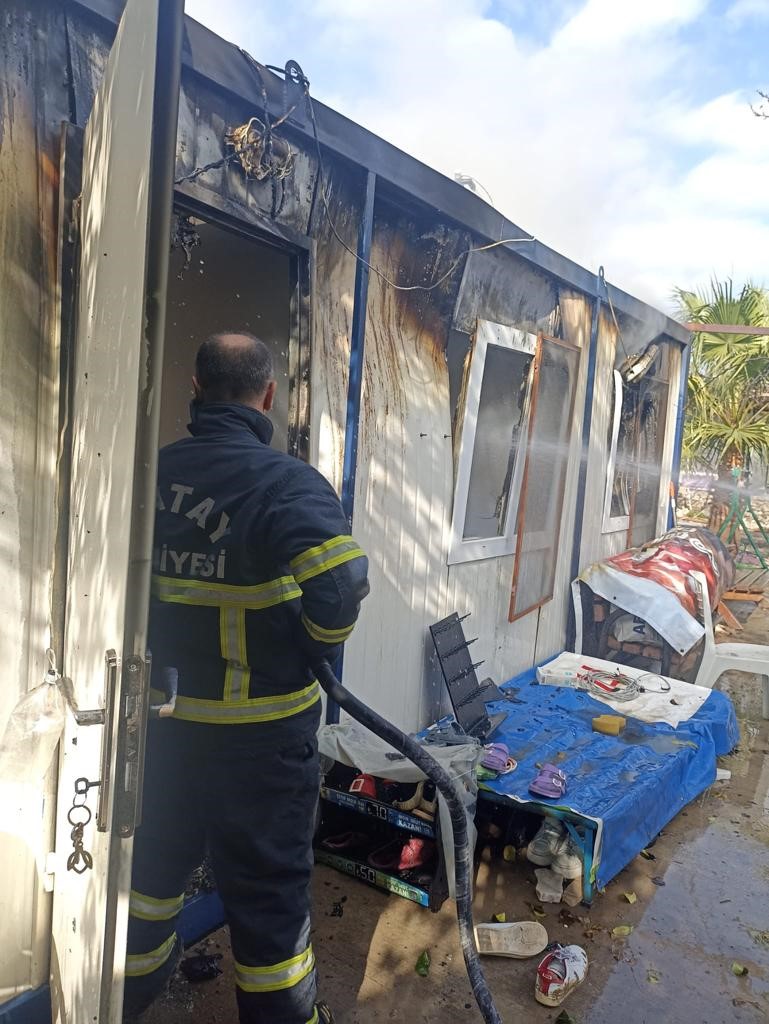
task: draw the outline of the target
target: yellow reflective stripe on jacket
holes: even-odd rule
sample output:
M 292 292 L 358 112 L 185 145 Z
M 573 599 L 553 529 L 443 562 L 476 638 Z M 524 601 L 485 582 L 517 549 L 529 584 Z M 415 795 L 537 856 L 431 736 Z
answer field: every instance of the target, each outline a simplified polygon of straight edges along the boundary
M 364 555 L 363 551 L 352 537 L 348 535 L 341 535 L 307 550 L 295 558 L 289 563 L 297 583 L 301 583 L 334 567 Z
M 149 974 L 163 966 L 173 951 L 177 936 L 174 931 L 165 942 L 155 949 L 147 953 L 127 955 L 125 973 L 127 977 L 137 977 Z
M 131 888 L 129 904 L 129 913 L 131 917 L 137 918 L 148 921 L 163 921 L 171 919 L 181 912 L 184 902 L 184 892 L 178 896 L 162 899 L 149 896 Z
M 268 992 L 282 990 L 296 985 L 311 973 L 316 963 L 311 944 L 304 952 L 290 959 L 274 965 L 265 967 L 250 967 L 235 961 L 236 985 L 246 992 Z
M 265 722 L 286 718 L 306 710 L 320 699 L 319 683 L 315 681 L 303 689 L 285 694 L 241 700 L 228 701 L 204 699 L 181 696 L 177 697 L 173 717 L 187 721 L 211 724 L 247 724 Z M 166 699 L 160 691 L 151 689 L 151 698 L 154 703 Z
M 195 606 L 216 607 L 229 606 L 240 607 L 246 610 L 258 610 L 301 597 L 302 593 L 293 576 L 281 577 L 264 583 L 251 586 L 243 586 L 213 583 L 209 581 L 182 579 L 157 575 L 153 575 L 153 593 L 160 601 Z
M 248 667 L 245 624 L 246 608 L 225 605 L 220 608 L 220 649 L 222 657 L 226 663 L 223 697 L 225 701 L 236 701 L 248 699 L 250 679 L 250 667 Z
M 339 644 L 344 642 L 351 634 L 355 624 L 346 627 L 335 629 L 327 629 L 318 625 L 311 620 L 302 612 L 301 620 L 305 628 L 312 639 L 330 644 Z
M 315 1007 L 313 1013 L 312 1017 L 305 1024 L 318 1024 L 319 1018 L 317 1007 Z

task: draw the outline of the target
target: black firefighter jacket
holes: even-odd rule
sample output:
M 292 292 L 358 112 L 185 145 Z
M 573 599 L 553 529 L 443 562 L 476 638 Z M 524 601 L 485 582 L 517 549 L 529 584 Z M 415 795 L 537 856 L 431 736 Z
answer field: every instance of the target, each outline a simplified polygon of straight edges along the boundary
M 150 634 L 155 680 L 163 666 L 175 666 L 180 676 L 175 718 L 222 725 L 270 722 L 302 713 L 319 701 L 319 690 L 308 664 L 315 656 L 333 656 L 352 631 L 362 598 L 368 593 L 367 559 L 350 534 L 338 497 L 328 482 L 312 466 L 269 447 L 273 426 L 264 414 L 237 403 L 192 404 L 191 435 L 160 450 L 159 463 Z

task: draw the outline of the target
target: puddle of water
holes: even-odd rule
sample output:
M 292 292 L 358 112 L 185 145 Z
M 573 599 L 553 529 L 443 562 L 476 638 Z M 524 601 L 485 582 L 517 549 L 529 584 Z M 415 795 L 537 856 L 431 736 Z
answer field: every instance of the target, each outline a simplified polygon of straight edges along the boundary
M 766 898 L 767 847 L 731 827 L 727 816 L 698 837 L 681 844 L 665 876 L 666 885 L 655 893 L 623 952 L 632 962 L 617 963 L 600 995 L 583 1017 L 585 1024 L 618 1024 L 618 1006 L 622 1006 L 621 1024 L 674 1024 L 758 1024 L 769 1020 L 769 946 L 750 933 L 769 930 L 769 902 Z M 734 961 L 747 965 L 750 973 L 741 979 L 734 975 L 731 968 Z

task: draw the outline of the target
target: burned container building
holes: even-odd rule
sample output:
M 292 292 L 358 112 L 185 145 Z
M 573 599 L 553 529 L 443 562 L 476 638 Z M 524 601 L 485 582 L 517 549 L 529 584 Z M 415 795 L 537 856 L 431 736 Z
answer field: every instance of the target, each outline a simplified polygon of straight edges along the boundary
M 185 434 L 194 350 L 209 332 L 242 328 L 261 336 L 273 350 L 279 385 L 274 444 L 318 467 L 340 494 L 355 536 L 370 558 L 371 592 L 344 656 L 344 682 L 367 702 L 409 731 L 429 723 L 443 707 L 443 694 L 431 660 L 428 626 L 452 612 L 469 613 L 474 658 L 498 683 L 564 649 L 568 639 L 570 582 L 583 566 L 655 536 L 667 526 L 671 484 L 677 479 L 688 334 L 680 325 L 549 247 L 467 190 L 313 99 L 297 64 L 273 71 L 188 18 L 184 27 L 167 311 L 158 444 Z M 122 310 L 113 303 L 102 322 L 101 422 L 78 422 L 78 404 L 89 381 L 78 348 L 78 319 L 88 302 L 85 262 L 143 259 L 130 219 L 147 182 L 127 172 L 112 249 L 89 251 L 83 226 L 84 128 L 119 89 L 100 93 L 123 5 L 117 0 L 6 0 L 0 18 L 0 359 L 0 527 L 6 573 L 0 602 L 1 728 L 19 697 L 43 678 L 49 647 L 77 689 L 75 613 L 112 598 L 73 556 L 75 541 L 128 529 L 116 510 L 132 496 L 113 493 L 115 454 L 132 429 L 136 400 L 124 375 L 132 354 L 108 348 L 121 329 Z M 51 896 L 61 871 L 51 864 L 60 769 L 52 769 L 23 801 L 11 793 L 0 856 L 2 914 L 8 935 L 0 954 L 0 1005 L 44 984 L 49 976 Z M 144 147 L 142 35 L 126 35 L 120 45 L 136 45 L 127 113 L 103 118 L 101 144 L 134 156 Z M 79 479 L 99 473 L 106 504 L 97 510 L 75 499 Z M 619 368 L 634 356 L 646 356 L 643 378 L 630 384 Z M 95 447 L 108 420 L 114 448 Z M 98 165 L 88 171 L 91 190 L 100 184 Z

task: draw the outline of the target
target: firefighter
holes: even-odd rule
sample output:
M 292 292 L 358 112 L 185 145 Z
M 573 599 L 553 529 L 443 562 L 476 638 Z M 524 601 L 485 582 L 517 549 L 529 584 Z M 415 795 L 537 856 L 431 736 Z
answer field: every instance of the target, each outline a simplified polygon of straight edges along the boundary
M 177 924 L 189 878 L 208 853 L 230 929 L 240 1024 L 311 1024 L 333 1020 L 327 1005 L 316 1001 L 315 959 L 310 941 L 311 844 L 319 791 L 319 770 L 316 735 L 320 716 L 319 687 L 308 665 L 319 656 L 334 657 L 351 632 L 368 589 L 366 557 L 352 537 L 335 491 L 312 466 L 269 447 L 273 429 L 269 419 L 276 388 L 269 349 L 250 334 L 219 334 L 204 342 L 197 355 L 189 436 L 160 450 L 150 633 L 154 680 L 178 671 L 178 695 L 172 717 L 149 722 L 142 825 L 136 832 L 130 900 L 125 998 L 127 1016 L 138 1014 L 165 988 L 183 950 Z M 152 691 L 153 702 L 163 702 L 164 694 Z

